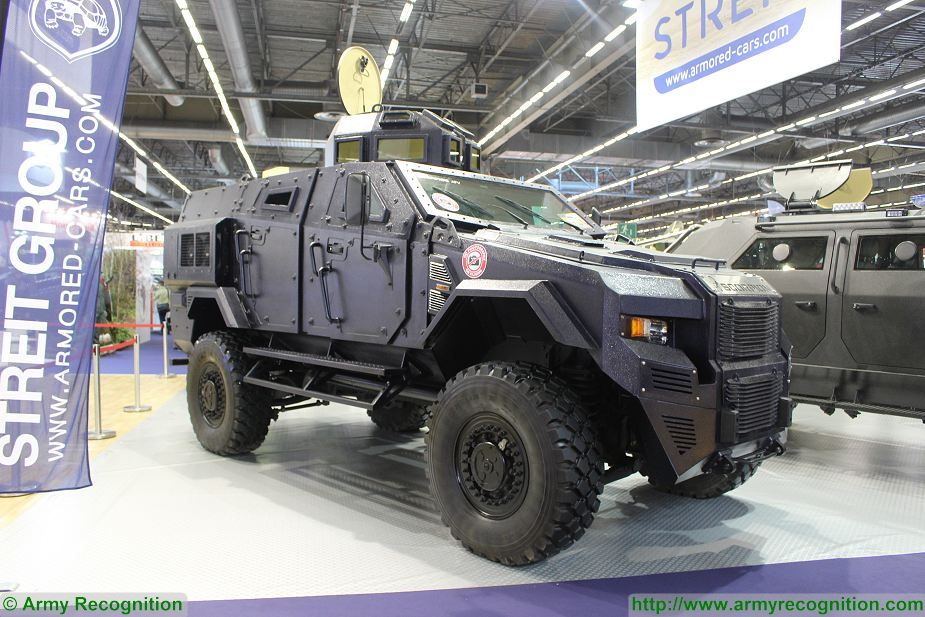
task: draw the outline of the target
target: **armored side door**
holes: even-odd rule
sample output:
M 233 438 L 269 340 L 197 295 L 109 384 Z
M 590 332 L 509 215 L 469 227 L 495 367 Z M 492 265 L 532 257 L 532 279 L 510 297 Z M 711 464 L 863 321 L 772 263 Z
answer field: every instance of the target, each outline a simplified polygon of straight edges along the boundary
M 793 233 L 770 235 L 759 235 L 733 263 L 733 268 L 753 272 L 765 278 L 784 298 L 782 306 L 784 328 L 794 347 L 793 358 L 803 359 L 810 355 L 825 338 L 827 329 L 830 325 L 828 317 L 832 280 L 835 274 L 833 251 L 837 247 L 835 234 L 831 232 L 798 232 Z
M 238 223 L 234 238 L 234 250 L 238 258 L 238 288 L 257 328 L 275 332 L 298 332 L 300 286 L 299 272 L 301 236 L 302 231 L 301 222 L 314 180 L 314 172 L 292 174 L 253 182 L 239 201 Z
M 850 257 L 847 261 L 842 314 L 842 339 L 853 357 L 859 364 L 900 369 L 925 370 L 925 352 L 921 347 L 921 337 L 925 288 L 925 228 L 900 230 L 888 229 L 856 231 L 852 233 Z
M 347 340 L 386 343 L 403 327 L 408 313 L 409 246 L 413 217 L 409 218 L 409 203 L 394 195 L 398 184 L 385 164 L 356 164 L 322 172 L 327 177 L 319 181 L 319 189 L 312 201 L 304 244 L 303 268 L 304 288 L 303 328 L 306 333 Z

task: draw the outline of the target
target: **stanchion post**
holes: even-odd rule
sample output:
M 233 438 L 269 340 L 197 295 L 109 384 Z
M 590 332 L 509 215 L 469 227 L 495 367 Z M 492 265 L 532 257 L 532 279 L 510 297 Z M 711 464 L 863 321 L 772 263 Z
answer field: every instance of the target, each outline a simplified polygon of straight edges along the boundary
M 140 340 L 136 331 L 133 344 L 134 358 L 134 380 L 135 400 L 134 405 L 125 406 L 123 411 L 132 413 L 137 412 L 146 412 L 151 410 L 151 405 L 141 405 L 141 384 L 140 361 Z
M 101 388 L 100 361 L 100 348 L 98 344 L 94 344 L 92 349 L 93 355 L 93 376 L 92 376 L 95 398 L 94 404 L 95 408 L 95 430 L 88 432 L 88 440 L 100 440 L 112 438 L 116 436 L 115 430 L 103 430 L 102 425 Z
M 161 324 L 163 348 L 163 373 L 160 377 L 164 379 L 174 378 L 177 376 L 169 372 L 168 336 L 166 320 Z

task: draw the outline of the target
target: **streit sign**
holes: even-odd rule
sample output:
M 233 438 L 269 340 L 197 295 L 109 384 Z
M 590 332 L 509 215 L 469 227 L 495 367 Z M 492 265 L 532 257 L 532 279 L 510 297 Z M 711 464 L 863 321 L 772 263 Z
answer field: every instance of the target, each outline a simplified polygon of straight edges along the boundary
M 838 61 L 840 57 L 841 23 L 841 0 L 645 0 L 638 11 L 637 46 L 637 125 L 641 131 L 685 117 Z
M 86 444 L 90 351 L 93 340 L 104 226 L 133 41 L 139 0 L 13 0 L 9 6 L 0 70 L 0 129 L 0 300 L 0 492 L 31 492 L 83 487 L 90 484 Z

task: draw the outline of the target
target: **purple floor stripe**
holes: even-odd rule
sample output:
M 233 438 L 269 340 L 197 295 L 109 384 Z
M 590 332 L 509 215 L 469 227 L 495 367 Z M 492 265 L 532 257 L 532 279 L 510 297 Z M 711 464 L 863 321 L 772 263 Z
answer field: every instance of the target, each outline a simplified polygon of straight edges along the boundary
M 628 614 L 628 595 L 638 593 L 921 593 L 925 576 L 925 554 L 823 560 L 598 580 L 430 591 L 358 595 L 191 602 L 190 617 L 251 617 L 255 615 L 290 617 L 322 616 L 327 617 L 423 617 L 450 615 L 462 617 L 492 615 L 508 617 L 551 617 L 555 616 L 616 617 Z M 362 573 L 357 572 L 358 581 L 362 581 Z
M 140 366 L 142 374 L 161 374 L 163 370 L 163 344 L 160 332 L 153 332 L 150 341 L 141 345 L 140 352 Z M 132 346 L 102 357 L 100 369 L 102 374 L 134 374 L 134 358 Z M 184 358 L 187 356 L 182 352 L 173 348 L 172 337 L 168 337 L 168 358 Z M 170 365 L 170 372 L 177 374 L 186 374 L 187 366 L 176 366 Z

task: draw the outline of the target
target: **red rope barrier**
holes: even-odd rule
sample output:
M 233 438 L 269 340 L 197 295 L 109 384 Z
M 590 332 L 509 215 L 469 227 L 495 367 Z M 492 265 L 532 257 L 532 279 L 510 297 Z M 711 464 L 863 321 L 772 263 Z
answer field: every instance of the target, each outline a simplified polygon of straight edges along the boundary
M 100 347 L 100 354 L 114 352 L 131 346 L 134 344 L 134 340 L 131 340 L 120 343 Z
M 162 329 L 162 324 L 144 324 L 122 323 L 95 323 L 95 328 L 139 328 Z

